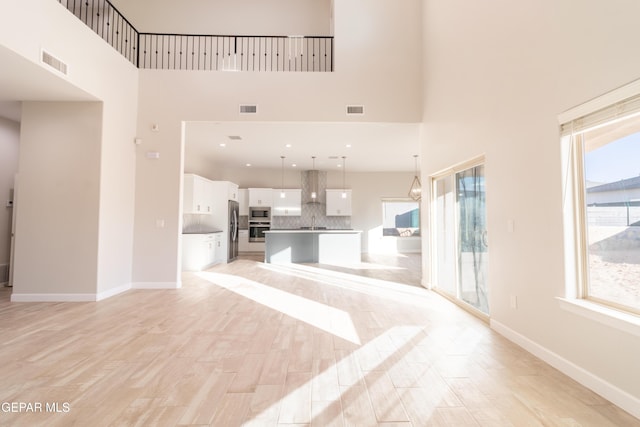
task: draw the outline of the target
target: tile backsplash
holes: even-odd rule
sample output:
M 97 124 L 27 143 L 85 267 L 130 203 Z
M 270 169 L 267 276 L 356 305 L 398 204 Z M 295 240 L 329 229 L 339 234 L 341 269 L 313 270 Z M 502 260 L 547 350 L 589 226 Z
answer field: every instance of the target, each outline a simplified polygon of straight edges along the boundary
M 203 214 L 183 214 L 183 228 L 182 226 L 183 233 L 208 232 L 216 229 L 213 222 L 213 215 Z
M 302 204 L 301 215 L 289 217 L 285 216 L 278 216 L 272 217 L 271 229 L 294 229 L 302 227 L 309 227 L 313 225 L 317 227 L 325 227 L 328 229 L 351 229 L 351 216 L 326 216 L 325 192 L 327 187 L 327 173 L 323 171 L 301 171 L 302 195 Z M 308 203 L 311 199 L 310 195 L 314 184 L 316 184 L 319 203 Z
M 314 205 L 302 205 L 302 215 L 289 217 L 281 216 L 272 217 L 271 229 L 294 229 L 302 227 L 310 227 L 313 222 L 313 218 L 315 215 L 315 227 L 325 227 L 328 229 L 351 229 L 351 217 L 345 216 L 326 216 L 326 205 L 316 204 Z

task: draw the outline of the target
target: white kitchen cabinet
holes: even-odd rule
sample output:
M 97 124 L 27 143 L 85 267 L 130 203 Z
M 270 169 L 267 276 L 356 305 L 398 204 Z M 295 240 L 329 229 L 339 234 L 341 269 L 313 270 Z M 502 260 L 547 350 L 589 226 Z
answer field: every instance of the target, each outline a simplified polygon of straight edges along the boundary
M 272 216 L 301 216 L 301 189 L 286 189 L 282 190 L 278 189 L 273 189 L 272 198 L 273 196 Z M 281 197 L 283 192 L 285 197 Z
M 249 231 L 245 229 L 241 230 L 239 230 L 238 237 L 238 251 L 241 252 L 248 252 L 250 251 L 249 246 Z
M 249 242 L 248 247 L 248 252 L 264 252 L 265 250 L 265 242 Z
M 228 200 L 239 201 L 239 186 L 236 184 L 229 182 L 228 189 Z
M 221 203 L 226 206 L 226 202 L 231 200 L 238 201 L 238 185 L 234 183 L 227 181 L 212 181 L 211 185 L 213 189 L 212 193 L 216 203 Z
M 273 190 L 270 188 L 249 188 L 249 207 L 271 207 L 273 198 L 272 196 Z
M 249 214 L 249 194 L 248 189 L 239 189 L 238 191 L 239 211 L 239 215 L 244 216 L 242 215 L 248 216 Z
M 185 174 L 183 182 L 183 213 L 188 214 L 213 214 L 213 185 L 212 181 L 197 175 L 191 174 Z
M 182 234 L 182 271 L 199 271 L 207 268 L 218 262 L 216 250 L 217 246 L 217 242 L 221 242 L 222 233 L 212 233 L 208 234 Z
M 222 243 L 223 233 L 217 233 L 213 235 L 213 247 L 214 251 L 213 256 L 213 263 L 220 263 L 225 261 L 225 256 L 224 249 Z
M 239 234 L 238 251 L 242 253 L 251 252 L 264 252 L 265 248 L 265 242 L 249 242 L 249 230 L 243 229 L 245 230 L 239 230 Z
M 326 216 L 351 216 L 352 212 L 352 190 L 330 189 L 326 189 Z M 343 197 L 343 192 L 346 193 L 346 197 Z

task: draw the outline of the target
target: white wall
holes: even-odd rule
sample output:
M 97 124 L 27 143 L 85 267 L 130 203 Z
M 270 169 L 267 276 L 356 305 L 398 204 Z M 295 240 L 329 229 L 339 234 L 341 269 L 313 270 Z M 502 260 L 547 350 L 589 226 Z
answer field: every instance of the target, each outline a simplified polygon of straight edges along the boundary
M 138 147 L 134 260 L 134 282 L 179 283 L 177 260 L 180 227 L 180 183 L 182 160 L 182 120 L 197 120 L 222 121 L 247 120 L 238 116 L 238 105 L 242 103 L 258 103 L 261 112 L 253 120 L 268 121 L 334 121 L 357 120 L 345 117 L 345 104 L 362 104 L 366 105 L 366 115 L 359 120 L 387 122 L 419 122 L 421 118 L 421 1 L 408 0 L 399 5 L 380 0 L 341 0 L 335 2 L 335 49 L 336 69 L 335 73 L 257 73 L 193 72 L 140 70 L 140 101 L 138 135 L 144 142 Z M 162 155 L 157 161 L 144 158 L 145 151 L 159 151 Z M 156 227 L 158 219 L 164 220 L 165 228 Z M 158 132 L 152 130 L 152 124 L 158 124 Z
M 119 76 L 113 81 L 106 82 L 105 91 L 100 91 L 100 97 L 104 99 L 102 140 L 100 158 L 100 225 L 98 238 L 99 242 L 99 271 L 97 291 L 101 294 L 122 290 L 131 284 L 133 256 L 133 234 L 134 222 L 136 149 L 134 143 L 136 134 L 138 81 L 134 76 L 138 73 L 127 66 L 119 73 L 112 71 L 112 76 Z
M 98 198 L 97 212 L 85 212 L 90 218 L 77 219 L 83 221 L 98 221 L 90 240 L 86 242 L 90 253 L 97 247 L 97 270 L 87 288 L 91 286 L 93 294 L 100 298 L 129 287 L 131 283 L 135 178 L 135 153 L 133 141 L 136 135 L 138 82 L 138 70 L 55 0 L 33 0 L 29 2 L 12 3 L 2 6 L 0 17 L 0 45 L 22 60 L 13 62 L 21 67 L 4 70 L 15 75 L 7 76 L 20 83 L 14 95 L 19 100 L 39 100 L 68 101 L 83 100 L 102 101 L 100 112 L 100 133 L 92 136 L 98 139 L 85 141 L 88 146 L 97 145 L 97 151 L 84 151 L 85 157 L 75 157 L 77 162 L 92 165 L 91 173 L 98 176 L 98 187 L 91 187 L 95 194 L 85 194 L 87 199 Z M 46 121 L 47 113 L 40 109 L 29 121 L 32 146 L 51 143 L 45 129 L 52 124 Z M 44 48 L 68 64 L 68 76 L 62 77 L 40 64 L 40 52 Z M 72 271 L 77 259 L 63 252 L 49 253 L 51 263 Z M 65 294 L 80 292 L 75 287 L 65 282 L 49 285 L 46 292 Z M 29 170 L 34 176 L 24 176 L 24 171 L 20 170 L 21 179 L 37 181 L 45 169 L 34 168 Z M 77 218 L 72 215 L 61 224 L 50 222 L 49 227 L 67 228 L 67 220 L 73 223 Z M 30 253 L 22 251 L 23 260 L 18 264 L 29 269 Z M 21 74 L 39 76 L 38 81 L 20 80 Z M 39 129 L 35 118 L 43 118 L 43 128 Z M 35 242 L 22 242 L 23 247 L 33 246 Z M 47 88 L 38 83 L 44 80 L 48 82 Z M 64 148 L 74 150 L 72 142 Z M 50 198 L 49 203 L 64 203 Z M 61 102 L 61 108 L 73 108 Z M 69 128 L 73 127 L 73 121 L 67 121 Z M 72 156 L 73 152 L 57 154 Z M 47 234 L 52 240 L 56 237 L 52 234 Z M 47 245 L 57 244 L 51 240 Z M 55 110 L 55 104 L 48 104 Z
M 422 171 L 425 177 L 442 169 L 484 153 L 486 157 L 487 206 L 490 256 L 489 278 L 492 325 L 555 360 L 564 363 L 568 371 L 622 398 L 616 403 L 632 402 L 637 409 L 640 396 L 640 371 L 636 367 L 640 356 L 640 338 L 562 310 L 555 298 L 565 294 L 563 255 L 562 192 L 559 131 L 557 117 L 559 113 L 640 77 L 640 29 L 635 22 L 640 13 L 640 3 L 626 0 L 603 2 L 596 0 L 513 2 L 490 0 L 479 3 L 460 0 L 426 0 L 424 9 L 425 75 Z M 518 309 L 510 308 L 509 298 L 517 295 Z M 515 232 L 508 231 L 508 219 L 515 222 Z
M 399 238 L 390 236 L 382 237 L 382 198 L 406 198 L 414 176 L 414 173 L 358 173 L 350 174 L 347 181 L 353 190 L 352 219 L 352 228 L 363 230 L 363 251 L 380 253 L 407 252 L 413 252 L 420 251 L 420 238 Z M 339 181 L 333 184 L 333 188 L 342 188 Z M 423 235 L 427 234 L 427 229 L 423 227 Z
M 5 264 L 9 265 L 10 251 L 10 243 L 11 225 L 13 210 L 6 207 L 6 202 L 11 199 L 14 186 L 14 177 L 17 171 L 18 165 L 19 142 L 20 134 L 20 123 L 0 117 L 0 265 Z
M 31 294 L 95 294 L 98 271 L 98 244 L 97 239 L 99 212 L 100 162 L 100 137 L 102 130 L 102 105 L 98 103 L 81 103 L 23 102 L 19 165 L 20 175 L 15 237 L 15 261 L 13 296 Z
M 229 35 L 310 35 L 323 36 L 330 35 L 330 0 L 218 0 L 214 1 L 200 0 L 182 0 L 178 2 L 170 0 L 111 0 L 116 7 L 140 32 Z

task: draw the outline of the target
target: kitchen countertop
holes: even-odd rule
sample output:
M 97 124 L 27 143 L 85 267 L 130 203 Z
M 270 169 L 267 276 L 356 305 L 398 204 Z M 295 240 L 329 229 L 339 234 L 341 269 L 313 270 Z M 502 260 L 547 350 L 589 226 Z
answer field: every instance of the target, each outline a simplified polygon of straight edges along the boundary
M 189 234 L 211 234 L 220 233 L 223 231 L 221 230 L 212 230 L 208 231 L 184 231 L 181 233 L 186 235 Z

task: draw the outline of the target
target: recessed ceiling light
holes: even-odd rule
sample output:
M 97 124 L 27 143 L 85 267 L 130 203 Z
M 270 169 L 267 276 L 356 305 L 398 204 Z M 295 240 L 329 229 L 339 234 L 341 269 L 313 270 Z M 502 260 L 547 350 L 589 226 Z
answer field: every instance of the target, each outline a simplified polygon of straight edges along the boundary
M 219 146 L 222 147 L 226 147 L 226 144 L 224 143 L 220 143 Z
M 251 167 L 251 164 L 250 163 L 246 163 L 246 167 Z
M 292 167 L 297 167 L 297 164 L 293 163 L 295 164 L 292 164 Z
M 292 145 L 290 144 L 286 144 L 285 147 L 287 148 L 291 148 Z
M 345 148 L 346 146 L 346 148 L 350 148 L 353 146 L 350 144 L 346 144 Z

